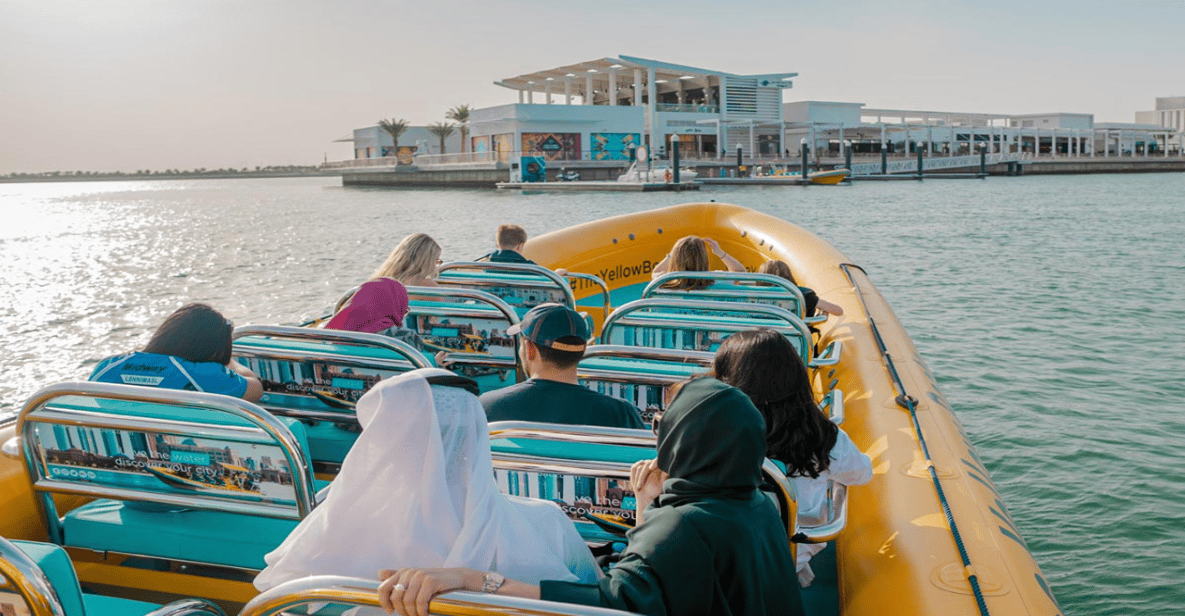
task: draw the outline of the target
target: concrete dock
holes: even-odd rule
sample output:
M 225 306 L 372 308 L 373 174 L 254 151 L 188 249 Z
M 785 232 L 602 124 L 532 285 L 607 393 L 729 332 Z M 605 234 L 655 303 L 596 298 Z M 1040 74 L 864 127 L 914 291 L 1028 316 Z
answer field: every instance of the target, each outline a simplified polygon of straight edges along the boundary
M 607 181 L 565 181 L 561 182 L 499 182 L 495 185 L 498 189 L 519 190 L 530 192 L 587 192 L 591 191 L 620 192 L 647 192 L 699 190 L 701 184 L 694 182 L 668 183 L 642 183 Z

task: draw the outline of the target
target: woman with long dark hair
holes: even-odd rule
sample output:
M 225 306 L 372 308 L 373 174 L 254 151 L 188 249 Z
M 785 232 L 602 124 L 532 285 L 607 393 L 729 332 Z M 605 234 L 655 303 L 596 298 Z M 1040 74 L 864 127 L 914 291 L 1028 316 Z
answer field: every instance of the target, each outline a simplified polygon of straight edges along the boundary
M 766 456 L 785 465 L 786 474 L 797 491 L 799 519 L 817 518 L 822 514 L 828 479 L 844 485 L 861 485 L 871 480 L 872 470 L 870 458 L 858 450 L 848 435 L 825 416 L 815 401 L 809 377 L 796 348 L 785 336 L 771 329 L 758 329 L 734 333 L 721 344 L 714 359 L 712 373 L 716 378 L 746 392 L 766 421 Z M 815 577 L 809 566 L 809 559 L 827 544 L 804 544 L 799 546 L 798 563 L 799 581 L 806 587 Z
M 106 358 L 98 363 L 90 377 L 91 381 L 130 384 L 224 394 L 256 402 L 262 395 L 262 386 L 258 378 L 249 368 L 232 360 L 232 345 L 233 323 L 208 304 L 191 303 L 172 313 L 158 328 L 143 350 Z

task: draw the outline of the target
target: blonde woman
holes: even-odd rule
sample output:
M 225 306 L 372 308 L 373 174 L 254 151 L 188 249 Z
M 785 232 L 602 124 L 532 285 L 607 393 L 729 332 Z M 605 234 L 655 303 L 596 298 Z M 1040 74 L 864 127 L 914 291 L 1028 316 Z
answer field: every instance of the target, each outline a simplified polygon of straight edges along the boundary
M 709 271 L 709 250 L 722 260 L 730 272 L 745 272 L 745 267 L 738 260 L 724 252 L 716 240 L 709 238 L 701 238 L 693 235 L 681 238 L 674 245 L 670 253 L 652 269 L 652 279 L 666 273 L 685 271 L 692 272 Z M 695 290 L 705 288 L 713 283 L 708 279 L 680 279 L 665 284 L 663 287 L 684 290 Z
M 416 233 L 406 237 L 399 243 L 386 260 L 372 275 L 370 279 L 388 278 L 396 280 L 407 286 L 424 286 L 431 287 L 438 286 L 435 279 L 437 275 L 442 251 L 440 245 L 425 233 Z

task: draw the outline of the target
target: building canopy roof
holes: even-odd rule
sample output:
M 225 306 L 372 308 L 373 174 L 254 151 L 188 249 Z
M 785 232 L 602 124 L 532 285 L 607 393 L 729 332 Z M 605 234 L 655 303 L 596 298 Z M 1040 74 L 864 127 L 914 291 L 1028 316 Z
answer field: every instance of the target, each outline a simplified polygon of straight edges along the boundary
M 656 90 L 661 93 L 681 89 L 694 89 L 719 84 L 721 77 L 756 79 L 761 87 L 782 88 L 792 88 L 792 79 L 798 73 L 780 73 L 749 75 L 740 75 L 628 56 L 609 57 L 552 68 L 503 79 L 493 83 L 513 90 L 561 93 L 565 91 L 565 83 L 573 95 L 584 95 L 590 77 L 595 92 L 604 93 L 608 91 L 611 75 L 617 74 L 617 87 L 623 90 L 633 85 L 633 70 L 642 70 L 642 80 L 645 81 L 650 69 L 654 70 Z

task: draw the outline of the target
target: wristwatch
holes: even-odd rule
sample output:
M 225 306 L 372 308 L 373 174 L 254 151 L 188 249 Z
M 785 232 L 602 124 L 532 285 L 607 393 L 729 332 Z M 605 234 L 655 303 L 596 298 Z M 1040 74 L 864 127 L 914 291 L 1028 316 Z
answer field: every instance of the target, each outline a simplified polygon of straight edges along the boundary
M 505 577 L 497 572 L 487 572 L 484 576 L 481 592 L 486 593 L 496 593 L 498 589 L 502 586 L 505 581 Z

